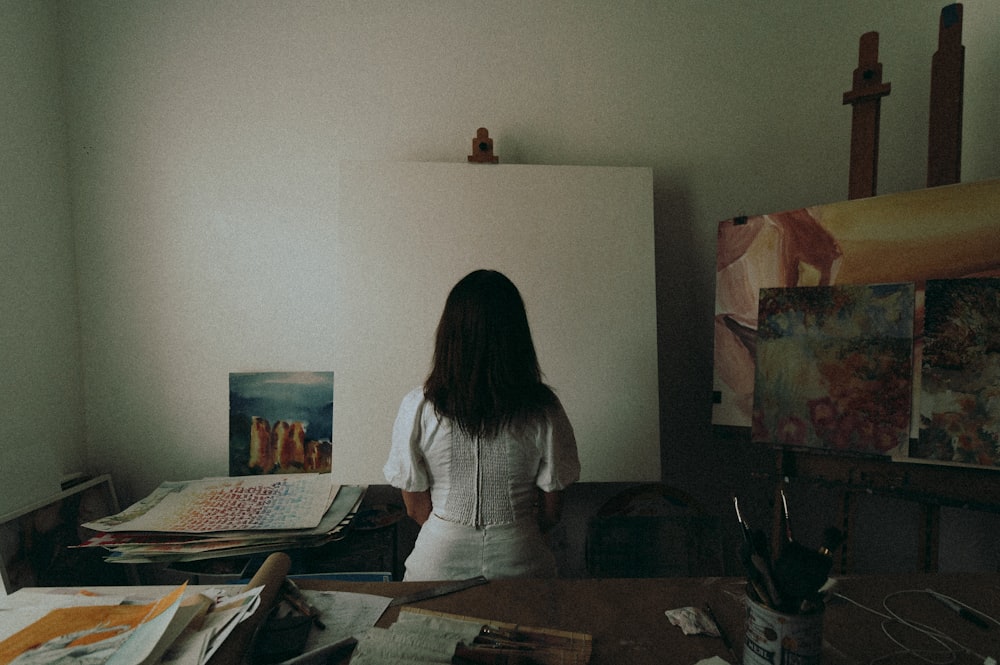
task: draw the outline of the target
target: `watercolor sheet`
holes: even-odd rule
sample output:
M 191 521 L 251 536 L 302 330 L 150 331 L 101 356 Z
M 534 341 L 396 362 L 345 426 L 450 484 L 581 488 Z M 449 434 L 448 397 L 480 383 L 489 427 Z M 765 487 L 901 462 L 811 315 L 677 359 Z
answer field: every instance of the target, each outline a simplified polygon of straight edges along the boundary
M 248 372 L 230 374 L 229 389 L 230 410 L 229 475 L 234 476 L 299 473 L 330 473 L 332 463 L 332 445 L 334 378 L 333 372 Z
M 84 524 L 86 528 L 102 532 L 133 531 L 200 533 L 251 530 L 309 529 L 318 526 L 331 505 L 340 487 L 331 485 L 329 476 L 324 474 L 292 474 L 286 475 L 225 478 L 209 478 L 193 481 L 167 481 L 148 497 L 116 515 Z

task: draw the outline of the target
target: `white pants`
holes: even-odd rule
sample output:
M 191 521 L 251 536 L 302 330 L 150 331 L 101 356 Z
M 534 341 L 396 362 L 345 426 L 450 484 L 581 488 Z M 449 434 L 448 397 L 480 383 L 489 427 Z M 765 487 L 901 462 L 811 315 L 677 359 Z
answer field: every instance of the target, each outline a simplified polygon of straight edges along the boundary
M 461 580 L 481 575 L 489 579 L 520 577 L 552 578 L 556 576 L 555 558 L 535 522 L 529 522 L 473 527 L 446 521 L 432 514 L 421 528 L 412 552 L 406 561 L 405 581 L 442 580 Z

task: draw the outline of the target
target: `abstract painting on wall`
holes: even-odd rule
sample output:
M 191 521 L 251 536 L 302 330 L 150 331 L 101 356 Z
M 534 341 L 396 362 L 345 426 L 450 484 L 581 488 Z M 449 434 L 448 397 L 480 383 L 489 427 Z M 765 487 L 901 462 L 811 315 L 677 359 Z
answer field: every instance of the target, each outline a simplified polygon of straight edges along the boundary
M 764 288 L 917 282 L 917 319 L 920 315 L 921 283 L 925 280 L 1000 276 L 1000 235 L 997 231 L 997 211 L 1000 207 L 1000 179 L 947 186 L 722 221 L 718 226 L 712 424 L 719 426 L 751 428 L 753 415 L 759 289 Z M 911 422 L 910 438 L 916 438 L 916 422 Z
M 931 280 L 926 283 L 920 390 L 920 419 L 919 438 L 910 444 L 909 457 L 920 460 L 1000 467 L 1000 279 L 962 279 L 958 280 Z
M 909 439 L 912 394 L 914 291 L 913 283 L 761 289 L 756 349 L 755 398 L 751 440 L 796 447 L 806 447 L 887 455 L 904 448 Z
M 331 472 L 332 456 L 333 400 L 333 372 L 256 372 L 230 374 L 229 476 L 301 472 L 326 473 Z

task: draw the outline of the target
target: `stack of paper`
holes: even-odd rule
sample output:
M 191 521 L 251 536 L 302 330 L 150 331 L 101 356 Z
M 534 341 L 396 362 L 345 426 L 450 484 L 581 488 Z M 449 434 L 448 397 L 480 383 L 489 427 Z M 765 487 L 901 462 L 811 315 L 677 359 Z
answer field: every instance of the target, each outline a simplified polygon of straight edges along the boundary
M 110 551 L 106 561 L 120 563 L 176 562 L 262 553 L 281 549 L 317 546 L 339 538 L 357 510 L 365 491 L 365 486 L 332 486 L 328 474 L 296 474 L 211 478 L 193 481 L 166 481 L 149 496 L 117 514 L 81 525 L 98 533 L 79 547 L 102 547 Z
M 261 587 L 234 593 L 214 589 L 198 594 L 181 585 L 157 597 L 140 600 L 124 595 L 98 595 L 94 593 L 44 591 L 23 589 L 5 599 L 0 610 L 0 665 L 65 662 L 118 665 L 201 665 L 207 662 L 237 626 L 252 615 L 260 605 Z

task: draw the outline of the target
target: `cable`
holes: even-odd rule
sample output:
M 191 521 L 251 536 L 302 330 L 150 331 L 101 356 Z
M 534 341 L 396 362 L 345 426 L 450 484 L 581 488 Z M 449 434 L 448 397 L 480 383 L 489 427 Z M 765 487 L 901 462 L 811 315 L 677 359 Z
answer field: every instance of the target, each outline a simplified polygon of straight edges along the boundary
M 958 652 L 964 652 L 986 663 L 991 660 L 959 642 L 939 629 L 918 622 L 907 620 L 889 607 L 889 600 L 907 594 L 924 594 L 944 600 L 953 605 L 975 613 L 981 617 L 1000 626 L 1000 621 L 953 598 L 929 589 L 912 589 L 893 592 L 884 597 L 882 603 L 885 613 L 862 604 L 838 592 L 834 591 L 832 595 L 850 603 L 882 619 L 881 628 L 886 637 L 901 649 L 869 660 L 871 665 L 896 655 L 906 654 L 933 665 L 947 665 L 956 662 Z M 899 638 L 889 632 L 892 625 L 898 625 L 921 634 L 930 640 L 940 645 L 942 649 L 919 649 L 908 646 Z
M 929 632 L 923 627 L 905 620 L 887 607 L 886 603 L 889 598 L 902 592 L 896 592 L 883 599 L 883 606 L 888 614 L 883 613 L 856 601 L 836 591 L 833 595 L 846 601 L 882 619 L 881 627 L 883 632 L 891 641 L 901 649 L 875 658 L 868 662 L 873 664 L 896 655 L 905 654 L 913 655 L 923 661 L 937 665 L 946 665 L 955 662 L 954 650 L 949 647 L 943 640 Z M 888 632 L 888 626 L 897 623 L 923 634 L 943 647 L 941 651 L 918 650 L 907 646 L 894 636 Z M 922 653 L 937 654 L 944 654 L 950 656 L 947 660 L 934 660 Z

